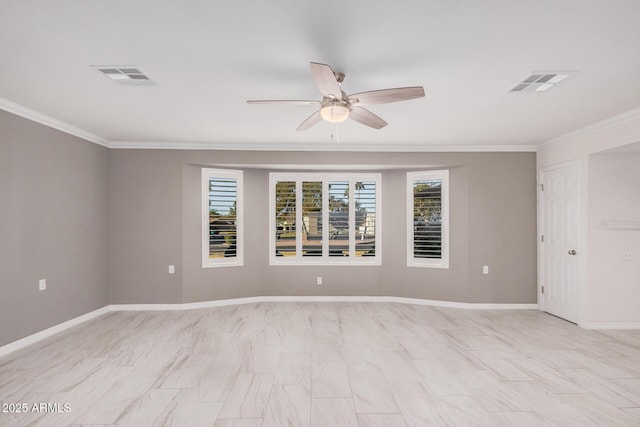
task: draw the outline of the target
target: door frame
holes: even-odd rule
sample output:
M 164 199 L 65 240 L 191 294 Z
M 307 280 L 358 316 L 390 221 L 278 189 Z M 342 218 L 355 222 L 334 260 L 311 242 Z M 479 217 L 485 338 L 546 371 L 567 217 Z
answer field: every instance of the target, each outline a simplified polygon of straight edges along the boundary
M 586 220 L 584 198 L 584 169 L 582 158 L 570 161 L 545 166 L 538 169 L 537 186 L 537 191 L 538 201 L 537 206 L 538 210 L 537 233 L 537 245 L 538 267 L 537 293 L 538 307 L 540 311 L 545 311 L 545 303 L 541 288 L 544 284 L 544 254 L 544 245 L 540 239 L 543 234 L 545 221 L 544 196 L 544 191 L 542 191 L 542 185 L 544 182 L 544 174 L 551 171 L 571 166 L 576 166 L 577 170 L 577 206 L 579 210 L 578 215 L 580 222 L 577 235 L 577 242 L 576 247 L 581 256 L 577 259 L 577 271 L 575 295 L 576 305 L 576 317 L 575 321 L 579 326 L 583 318 L 583 298 L 585 286 L 584 277 L 584 270 L 587 257 L 585 229 L 586 231 Z

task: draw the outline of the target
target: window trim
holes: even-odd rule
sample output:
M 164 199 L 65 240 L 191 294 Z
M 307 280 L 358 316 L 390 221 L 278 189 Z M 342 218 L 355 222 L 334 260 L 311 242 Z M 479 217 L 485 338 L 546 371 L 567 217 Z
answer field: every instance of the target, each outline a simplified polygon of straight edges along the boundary
M 378 266 L 382 264 L 382 218 L 381 173 L 368 173 L 346 172 L 333 173 L 281 172 L 269 172 L 269 266 L 289 266 L 293 265 L 310 266 L 326 265 L 331 266 Z M 350 192 L 353 196 L 349 198 L 349 221 L 350 225 L 349 242 L 350 251 L 355 251 L 355 182 L 364 181 L 374 181 L 376 186 L 375 199 L 375 255 L 366 257 L 329 257 L 328 252 L 329 240 L 325 237 L 324 232 L 328 233 L 329 227 L 328 200 L 328 185 L 329 181 L 349 181 Z M 296 233 L 296 256 L 288 257 L 279 257 L 275 255 L 276 242 L 275 193 L 277 181 L 291 181 L 296 182 L 296 228 L 302 223 L 302 210 L 298 208 L 302 200 L 302 182 L 322 182 L 323 189 L 323 256 L 302 256 L 302 245 L 301 234 Z
M 406 191 L 407 198 L 406 212 L 407 232 L 406 236 L 407 244 L 407 267 L 439 268 L 449 269 L 449 245 L 449 170 L 432 170 L 430 171 L 423 171 L 407 172 L 406 177 Z M 442 203 L 441 209 L 442 215 L 441 241 L 442 247 L 442 253 L 441 258 L 416 258 L 413 256 L 414 252 L 414 216 L 413 184 L 415 180 L 438 179 L 442 180 L 442 193 L 441 197 Z
M 230 267 L 235 266 L 243 266 L 244 262 L 243 215 L 243 171 L 237 170 L 202 168 L 201 175 L 201 217 L 202 221 L 201 232 L 201 239 L 202 268 Z M 236 200 L 236 256 L 214 259 L 209 258 L 209 244 L 210 240 L 209 229 L 209 180 L 212 178 L 230 178 L 236 180 L 237 197 Z

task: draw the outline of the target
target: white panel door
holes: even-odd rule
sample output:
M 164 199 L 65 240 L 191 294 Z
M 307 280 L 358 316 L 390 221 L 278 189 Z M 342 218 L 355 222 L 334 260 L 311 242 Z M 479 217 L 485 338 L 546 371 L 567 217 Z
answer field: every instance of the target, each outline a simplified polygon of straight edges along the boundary
M 579 270 L 578 266 L 581 255 L 578 251 L 581 213 L 580 198 L 580 168 L 578 164 L 575 164 L 543 172 L 542 206 L 543 240 L 542 245 L 543 265 L 542 298 L 544 311 L 570 321 L 578 322 L 578 303 L 577 299 L 579 282 Z

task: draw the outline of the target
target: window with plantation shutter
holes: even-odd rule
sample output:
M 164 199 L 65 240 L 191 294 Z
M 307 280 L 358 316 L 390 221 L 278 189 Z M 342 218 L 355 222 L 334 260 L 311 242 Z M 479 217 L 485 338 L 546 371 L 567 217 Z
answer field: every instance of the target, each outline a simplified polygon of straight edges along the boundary
M 243 264 L 242 217 L 242 171 L 210 169 L 205 168 L 202 171 L 202 203 L 203 207 L 202 242 L 203 267 L 239 266 Z
M 380 238 L 380 174 L 310 173 L 282 173 L 270 173 L 270 261 L 272 265 L 380 265 L 381 260 L 380 251 L 376 244 Z
M 289 181 L 285 180 L 276 182 L 275 187 L 275 220 L 276 224 L 275 231 L 277 238 L 282 241 L 293 242 L 293 245 L 289 245 L 278 252 L 277 255 L 284 257 L 295 257 L 296 253 L 295 240 L 296 242 L 297 228 L 296 224 L 297 218 L 297 207 L 296 203 L 297 185 L 296 181 Z
M 443 268 L 449 268 L 449 250 L 448 231 L 449 227 L 448 210 L 448 170 L 440 171 L 418 172 L 411 172 L 407 174 L 407 266 Z

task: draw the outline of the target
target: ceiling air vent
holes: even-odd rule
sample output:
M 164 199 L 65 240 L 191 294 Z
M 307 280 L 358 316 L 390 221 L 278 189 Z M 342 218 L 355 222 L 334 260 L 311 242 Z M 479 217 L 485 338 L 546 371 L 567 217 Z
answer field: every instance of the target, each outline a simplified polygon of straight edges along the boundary
M 550 89 L 562 81 L 575 74 L 575 72 L 559 71 L 547 71 L 545 72 L 534 72 L 522 81 L 510 89 L 509 92 L 543 92 Z
M 157 83 L 150 79 L 145 73 L 141 71 L 139 67 L 131 66 L 92 66 L 91 68 L 97 69 L 100 72 L 105 76 L 119 83 L 127 85 L 157 85 Z

